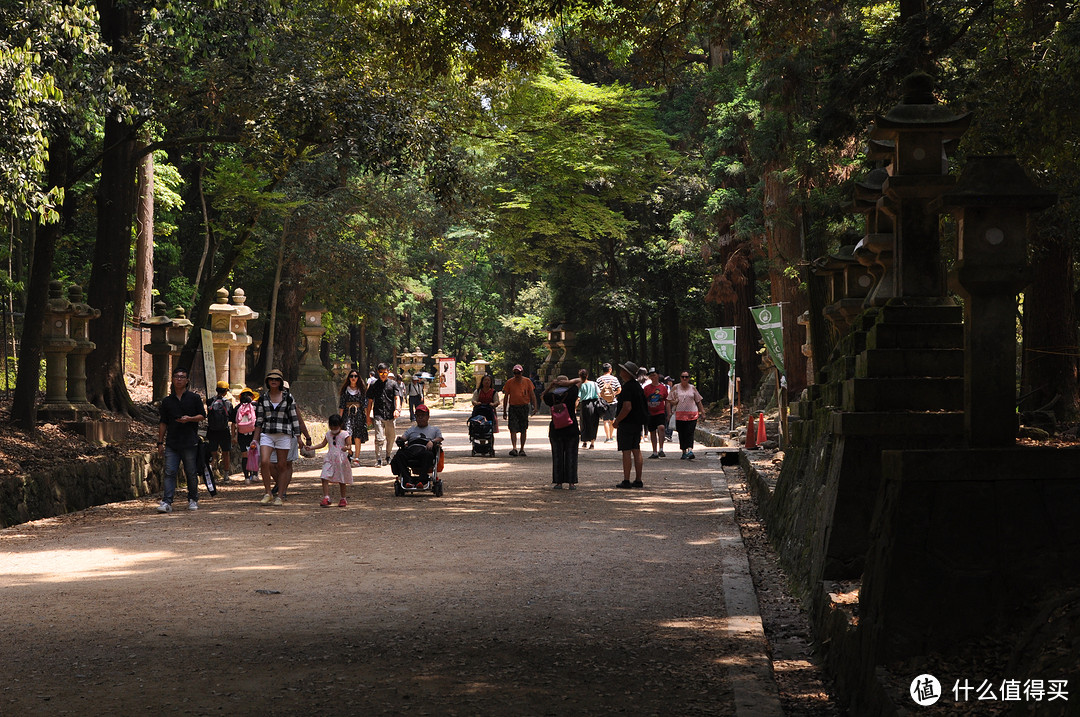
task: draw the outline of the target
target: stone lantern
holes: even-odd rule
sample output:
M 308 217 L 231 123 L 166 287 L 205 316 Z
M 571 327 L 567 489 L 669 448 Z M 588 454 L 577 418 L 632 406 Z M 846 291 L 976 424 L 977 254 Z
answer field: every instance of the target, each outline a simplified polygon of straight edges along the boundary
M 76 341 L 69 336 L 69 320 L 74 311 L 71 303 L 64 295 L 63 287 L 59 281 L 54 280 L 49 283 L 49 297 L 46 304 L 42 346 L 46 359 L 46 391 L 41 413 L 51 419 L 61 419 L 74 420 L 77 416 L 75 409 L 67 397 L 67 356 L 76 346 Z
M 883 195 L 883 186 L 889 176 L 884 167 L 870 171 L 855 187 L 854 211 L 864 215 L 865 233 L 853 250 L 853 258 L 870 273 L 870 285 L 867 291 L 862 291 L 857 295 L 865 297 L 864 306 L 879 305 L 896 296 L 896 283 L 893 262 L 895 243 L 894 228 L 891 210 L 892 202 Z M 861 286 L 865 286 L 866 278 L 859 277 L 856 282 Z
M 232 329 L 232 320 L 237 312 L 237 307 L 229 303 L 229 291 L 223 287 L 217 290 L 215 303 L 211 304 L 208 309 L 208 314 L 213 346 L 215 377 L 206 377 L 208 392 L 212 391 L 214 384 L 218 381 L 228 381 L 230 372 L 229 364 L 231 349 L 238 339 Z
M 907 299 L 941 299 L 946 293 L 938 227 L 938 215 L 930 205 L 954 184 L 955 179 L 947 174 L 946 150 L 952 148 L 970 125 L 970 114 L 957 115 L 937 103 L 933 95 L 933 80 L 925 73 L 914 73 L 903 80 L 903 101 L 883 116 L 877 117 L 871 130 L 871 138 L 878 141 L 889 140 L 893 142 L 891 174 L 882 187 L 884 194 L 896 204 L 895 258 L 897 274 L 897 296 Z
M 175 317 L 171 321 L 166 330 L 168 343 L 171 344 L 169 376 L 171 380 L 171 371 L 175 370 L 180 354 L 187 341 L 190 330 L 194 324 L 186 317 L 186 313 L 183 307 L 177 306 L 174 310 Z
M 243 289 L 236 287 L 233 292 L 232 301 L 235 311 L 231 319 L 231 331 L 235 338 L 229 347 L 229 376 L 228 380 L 232 389 L 241 390 L 247 385 L 246 372 L 246 356 L 248 347 L 252 344 L 252 337 L 248 334 L 246 326 L 248 322 L 259 318 L 259 314 L 246 305 L 246 295 Z
M 89 403 L 86 394 L 86 371 L 85 366 L 86 356 L 96 348 L 96 344 L 90 340 L 88 331 L 89 321 L 100 317 L 101 311 L 85 303 L 82 286 L 73 285 L 67 290 L 72 312 L 69 319 L 69 335 L 76 342 L 67 359 L 67 397 L 82 414 L 98 414 L 101 410 Z
M 1017 432 L 1016 395 L 1015 390 L 1016 294 L 1030 282 L 1030 268 L 1027 261 L 1028 213 L 1053 206 L 1057 196 L 1034 185 L 1013 156 L 979 156 L 969 158 L 955 189 L 941 199 L 942 208 L 953 212 L 958 220 L 958 260 L 951 276 L 964 298 L 965 437 L 970 447 L 996 447 L 1013 445 Z
M 476 388 L 480 388 L 480 383 L 484 375 L 486 375 L 486 370 L 489 362 L 483 359 L 482 356 L 479 356 L 471 362 Z
M 150 329 L 150 342 L 144 345 L 144 351 L 152 356 L 152 400 L 157 403 L 169 393 L 170 370 L 170 356 L 175 347 L 168 341 L 168 331 L 174 321 L 166 315 L 166 304 L 160 300 L 154 304 L 155 314 L 143 321 L 140 326 Z
M 324 416 L 338 411 L 338 388 L 329 372 L 322 364 L 320 354 L 321 339 L 328 329 L 322 324 L 322 317 L 326 310 L 322 307 L 309 307 L 304 309 L 301 331 L 304 337 L 305 351 L 301 357 L 296 380 L 292 382 L 291 391 L 304 409 Z

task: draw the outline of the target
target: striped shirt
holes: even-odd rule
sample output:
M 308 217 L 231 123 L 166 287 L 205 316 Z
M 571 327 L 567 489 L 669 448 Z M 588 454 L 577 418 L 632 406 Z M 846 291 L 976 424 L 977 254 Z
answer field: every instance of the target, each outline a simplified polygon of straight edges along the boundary
M 271 403 L 268 390 L 259 399 L 256 403 L 256 427 L 266 434 L 275 434 L 300 435 L 301 430 L 295 401 L 290 394 L 284 393 L 276 408 Z

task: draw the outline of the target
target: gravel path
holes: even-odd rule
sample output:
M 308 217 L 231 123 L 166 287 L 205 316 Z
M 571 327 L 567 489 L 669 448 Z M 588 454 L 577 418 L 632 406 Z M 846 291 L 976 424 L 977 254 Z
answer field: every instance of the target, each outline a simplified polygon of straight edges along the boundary
M 194 512 L 157 515 L 151 500 L 115 504 L 0 531 L 0 660 L 7 678 L 0 689 L 0 714 L 163 714 L 714 715 L 734 714 L 740 665 L 761 661 L 756 637 L 732 629 L 724 605 L 723 565 L 742 549 L 730 511 L 713 491 L 716 460 L 679 461 L 677 447 L 663 460 L 645 460 L 645 490 L 617 490 L 622 468 L 613 442 L 580 453 L 580 490 L 551 490 L 546 421 L 534 418 L 526 458 L 510 458 L 508 434 L 498 433 L 496 458 L 470 457 L 464 412 L 435 412 L 432 419 L 447 433 L 446 494 L 394 497 L 389 469 L 373 467 L 371 443 L 366 444 L 348 508 L 319 508 L 318 461 L 302 462 L 285 507 L 258 506 L 261 487 L 229 484 Z

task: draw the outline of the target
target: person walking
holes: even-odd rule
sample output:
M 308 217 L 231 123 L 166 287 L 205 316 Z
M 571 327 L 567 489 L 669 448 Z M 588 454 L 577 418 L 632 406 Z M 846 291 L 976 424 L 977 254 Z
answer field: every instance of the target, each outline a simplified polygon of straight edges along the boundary
M 347 454 L 352 466 L 360 466 L 359 458 L 362 444 L 368 440 L 365 411 L 366 397 L 366 387 L 361 383 L 359 371 L 355 369 L 349 371 L 339 393 L 339 415 L 342 419 L 344 428 L 349 435 L 350 446 Z
M 225 381 L 218 381 L 216 385 L 216 395 L 212 398 L 208 397 L 206 416 L 207 426 L 205 439 L 212 457 L 211 465 L 218 467 L 218 471 L 221 476 L 220 483 L 226 483 L 230 482 L 232 437 L 230 426 L 230 415 L 232 411 L 232 406 L 228 398 L 229 384 Z
M 247 463 L 246 455 L 252 445 L 256 420 L 256 410 L 253 402 L 257 395 L 251 388 L 245 387 L 241 392 L 238 403 L 230 415 L 232 439 L 236 444 L 242 456 L 241 462 L 245 483 L 252 484 L 258 471 L 250 469 Z M 258 449 L 256 444 L 255 452 L 257 455 Z
M 535 386 L 533 381 L 523 375 L 523 367 L 519 363 L 512 368 L 513 377 L 505 382 L 503 388 L 503 416 L 507 421 L 512 447 L 509 456 L 525 456 L 525 446 L 529 417 L 537 408 Z M 520 451 L 518 447 L 518 435 L 520 435 Z
M 567 483 L 570 490 L 575 490 L 577 482 L 579 426 L 576 419 L 576 405 L 579 394 L 579 386 L 570 382 L 565 375 L 558 375 L 548 386 L 542 394 L 542 401 L 551 408 L 551 419 L 549 423 L 549 438 L 552 454 L 552 481 L 554 489 L 561 489 L 563 483 Z
M 330 415 L 328 419 L 328 430 L 319 444 L 312 446 L 312 450 L 328 447 L 320 477 L 324 495 L 320 505 L 324 507 L 330 507 L 329 487 L 331 483 L 338 483 L 340 498 L 337 507 L 344 507 L 348 506 L 347 497 L 347 486 L 353 484 L 352 468 L 348 456 L 350 443 L 348 431 L 343 429 L 344 422 L 341 415 Z
M 693 451 L 695 430 L 699 416 L 704 412 L 701 395 L 693 384 L 689 383 L 690 375 L 686 370 L 680 374 L 680 382 L 671 389 L 667 400 L 675 416 L 675 429 L 679 436 L 680 447 L 682 451 L 681 459 L 687 459 L 691 460 L 695 458 Z
M 479 386 L 473 393 L 471 402 L 474 407 L 481 405 L 485 405 L 490 406 L 493 419 L 493 433 L 498 433 L 499 429 L 498 427 L 497 418 L 499 399 L 499 392 L 495 389 L 493 377 L 489 374 L 485 374 L 481 379 Z
M 604 363 L 602 367 L 602 375 L 597 380 L 599 395 L 603 405 L 601 407 L 606 437 L 604 443 L 611 442 L 614 429 L 613 422 L 618 411 L 617 398 L 622 389 L 621 381 L 612 374 L 612 367 L 610 363 Z
M 188 370 L 179 366 L 173 371 L 170 395 L 162 399 L 159 409 L 159 426 L 157 447 L 164 459 L 164 489 L 162 501 L 157 508 L 158 513 L 171 513 L 176 488 L 176 479 L 180 462 L 183 461 L 187 482 L 188 510 L 198 510 L 198 474 L 197 465 L 198 437 L 197 433 L 198 425 L 205 417 L 203 402 L 197 393 L 188 390 Z
M 263 380 L 267 389 L 256 403 L 256 426 L 253 440 L 259 445 L 261 474 L 266 492 L 260 502 L 266 504 L 283 505 L 287 498 L 287 491 L 292 473 L 292 463 L 289 457 L 297 436 L 303 434 L 310 446 L 310 435 L 301 423 L 297 406 L 290 392 L 286 391 L 284 377 L 279 369 L 271 369 Z M 271 454 L 276 456 L 277 497 L 274 496 L 272 482 L 275 476 L 271 466 Z
M 656 367 L 650 369 L 648 375 L 650 382 L 644 386 L 643 390 L 649 412 L 648 427 L 652 448 L 652 453 L 648 458 L 653 459 L 665 457 L 664 446 L 666 435 L 666 425 L 669 408 L 667 403 L 668 387 L 660 381 L 660 377 Z
M 622 390 L 619 395 L 617 415 L 613 423 L 617 433 L 617 445 L 622 457 L 624 480 L 615 486 L 619 488 L 643 488 L 642 475 L 643 463 L 640 447 L 643 426 L 647 420 L 647 409 L 643 389 L 635 379 L 638 369 L 637 365 L 628 361 L 619 365 Z M 631 463 L 633 464 L 635 479 L 632 483 L 630 478 Z
M 390 463 L 389 451 L 396 439 L 395 422 L 400 413 L 400 396 L 396 382 L 389 378 L 389 369 L 385 363 L 380 363 L 377 368 L 378 379 L 369 386 L 366 395 L 368 399 L 366 413 L 368 422 L 374 424 L 375 438 L 376 468 Z
M 415 411 L 416 407 L 423 403 L 424 395 L 424 386 L 422 378 L 418 372 L 413 374 L 406 391 L 407 402 L 409 409 L 411 423 L 416 422 Z
M 581 448 L 593 449 L 597 433 L 602 411 L 600 407 L 599 390 L 596 382 L 588 379 L 588 369 L 580 369 L 578 373 L 580 383 L 578 397 L 581 410 L 580 436 L 582 443 Z

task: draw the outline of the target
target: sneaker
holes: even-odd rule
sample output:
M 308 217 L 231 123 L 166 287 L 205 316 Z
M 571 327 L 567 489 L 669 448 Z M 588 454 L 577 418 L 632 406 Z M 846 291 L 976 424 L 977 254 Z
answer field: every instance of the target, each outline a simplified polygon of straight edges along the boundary
M 253 477 L 248 477 L 246 478 L 245 479 L 245 484 L 249 484 L 247 485 L 254 484 L 257 480 Z
M 561 483 L 554 483 L 552 487 L 554 489 L 562 489 L 562 487 L 563 487 Z
M 416 484 L 416 488 L 419 490 L 427 490 L 429 487 L 429 483 L 423 481 Z
M 522 449 L 518 451 L 517 455 L 520 457 L 526 457 L 526 453 L 525 453 L 524 449 Z
M 509 451 L 509 456 L 514 457 L 518 456 L 519 455 L 517 450 L 516 449 Z
M 629 489 L 633 487 L 631 481 L 625 480 L 615 485 L 616 488 L 625 489 Z
M 361 465 L 360 461 L 357 459 L 352 459 L 350 464 L 354 467 L 360 467 Z
M 376 467 L 382 467 L 383 463 L 384 462 L 380 459 L 377 459 L 376 462 Z
M 661 449 L 658 453 L 658 455 L 661 459 L 662 458 L 666 457 L 665 452 L 662 450 Z
M 280 495 L 273 500 L 273 505 L 278 506 L 282 506 L 285 504 L 285 500 Z
M 655 459 L 659 458 L 659 454 L 655 452 L 648 456 L 649 459 Z
M 695 456 L 692 450 L 687 452 L 687 458 L 688 460 L 692 460 L 696 457 Z
M 325 495 L 320 504 L 321 507 L 330 507 L 331 503 L 329 497 Z
M 680 460 L 684 460 L 687 459 L 687 452 L 684 451 L 680 457 Z
M 157 508 L 157 512 L 162 513 L 168 513 L 172 512 L 172 506 L 169 502 L 162 501 Z
M 218 482 L 222 484 L 226 484 L 231 482 L 232 478 L 228 475 L 224 475 L 226 476 L 221 477 Z
M 631 487 L 636 488 L 643 488 L 643 482 L 639 479 L 637 480 L 636 480 L 631 483 Z
M 194 511 L 198 510 L 198 504 L 196 500 L 189 500 L 188 503 L 188 510 L 190 511 Z
M 605 438 L 604 443 L 609 443 L 612 439 L 610 438 Z
M 349 504 L 345 498 L 341 498 L 338 503 L 338 507 L 345 507 Z
M 261 504 L 266 505 L 270 504 L 274 502 L 274 496 L 270 493 L 266 493 L 260 501 Z
M 415 489 L 416 486 L 412 483 L 411 482 L 407 482 L 406 484 L 405 482 L 403 488 L 411 490 Z

